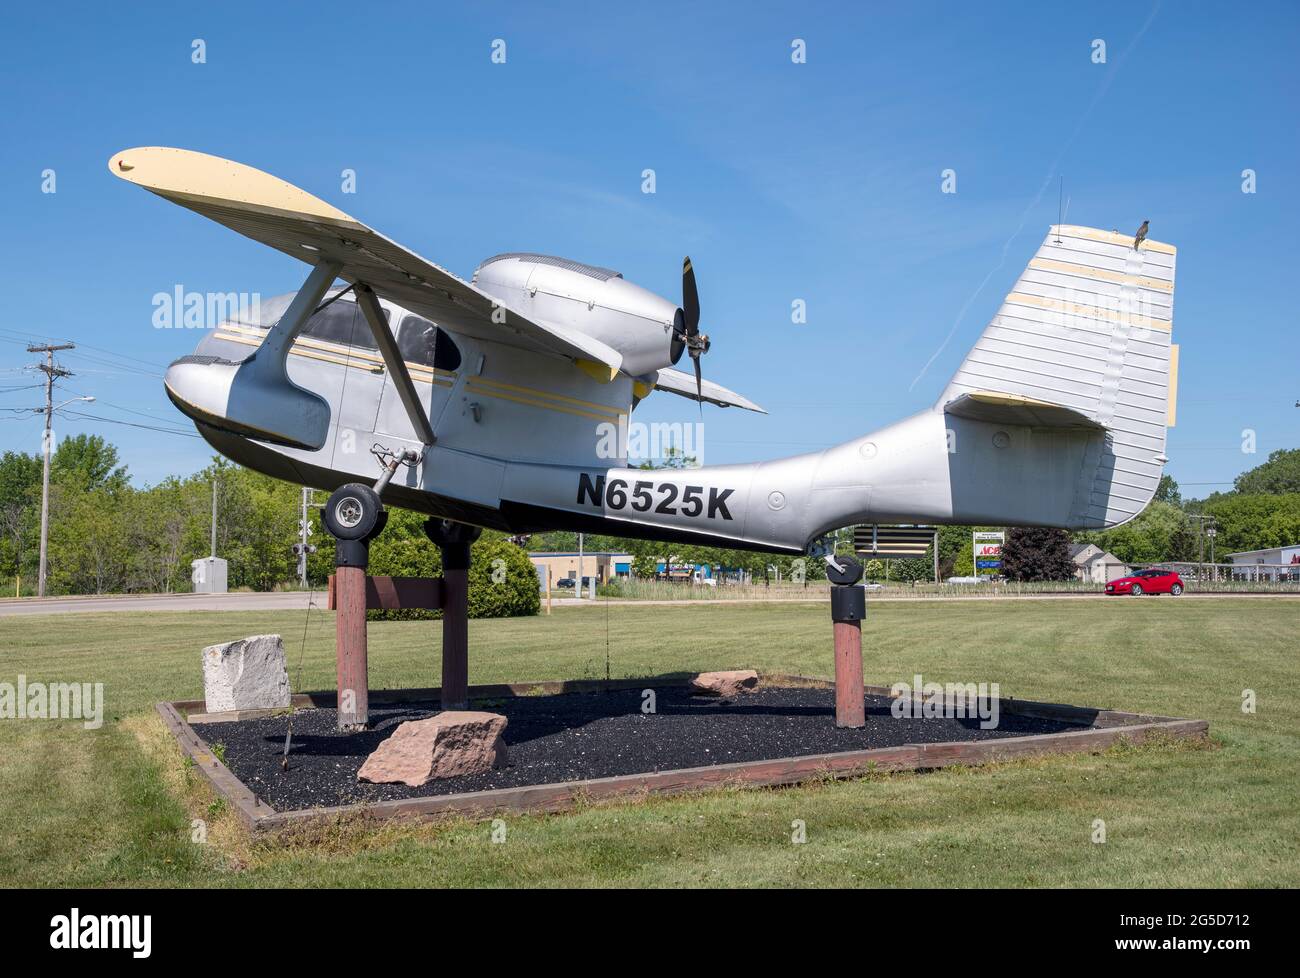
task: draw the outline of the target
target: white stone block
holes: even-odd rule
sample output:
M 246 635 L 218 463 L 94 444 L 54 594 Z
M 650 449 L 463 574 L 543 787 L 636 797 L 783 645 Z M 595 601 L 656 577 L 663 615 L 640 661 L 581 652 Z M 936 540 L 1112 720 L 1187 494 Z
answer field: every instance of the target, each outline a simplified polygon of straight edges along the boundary
M 205 648 L 202 653 L 206 711 L 210 713 L 243 710 L 283 708 L 291 705 L 285 653 L 281 636 L 272 634 L 254 636 Z

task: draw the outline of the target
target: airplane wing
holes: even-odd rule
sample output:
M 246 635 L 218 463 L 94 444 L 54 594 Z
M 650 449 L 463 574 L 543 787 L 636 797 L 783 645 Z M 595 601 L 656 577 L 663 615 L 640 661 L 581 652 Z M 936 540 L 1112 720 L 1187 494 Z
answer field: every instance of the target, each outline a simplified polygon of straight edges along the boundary
M 670 368 L 659 369 L 654 385 L 655 389 L 672 393 L 694 400 L 699 400 L 694 375 Z M 701 381 L 702 400 L 723 407 L 733 406 L 760 413 L 767 413 L 764 409 L 748 399 L 720 385 L 706 379 Z
M 365 282 L 380 295 L 455 332 L 532 351 L 591 361 L 617 372 L 623 356 L 608 345 L 576 331 L 530 320 L 457 276 L 410 251 L 329 204 L 284 181 L 249 166 L 202 153 L 167 147 L 140 147 L 116 153 L 108 162 L 112 174 L 313 266 L 325 260 L 341 265 L 339 277 L 351 282 Z

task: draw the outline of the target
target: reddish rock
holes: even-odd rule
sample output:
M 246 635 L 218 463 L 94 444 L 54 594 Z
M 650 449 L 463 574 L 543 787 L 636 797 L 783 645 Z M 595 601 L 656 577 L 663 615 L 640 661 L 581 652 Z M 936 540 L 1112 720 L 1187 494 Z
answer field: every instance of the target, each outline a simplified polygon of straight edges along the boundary
M 734 670 L 703 673 L 696 676 L 691 682 L 692 691 L 697 694 L 713 695 L 728 699 L 737 697 L 742 693 L 756 688 L 758 684 L 758 673 L 753 670 Z
M 506 765 L 506 747 L 501 736 L 508 723 L 506 716 L 478 711 L 446 711 L 427 719 L 403 722 L 365 761 L 358 773 L 359 780 L 375 783 L 401 783 L 417 788 L 430 780 L 483 772 Z

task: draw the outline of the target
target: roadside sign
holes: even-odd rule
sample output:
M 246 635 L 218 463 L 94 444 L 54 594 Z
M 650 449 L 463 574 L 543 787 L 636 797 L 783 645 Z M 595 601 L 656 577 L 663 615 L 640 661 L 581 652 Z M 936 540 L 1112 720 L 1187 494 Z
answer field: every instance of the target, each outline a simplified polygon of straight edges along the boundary
M 973 554 L 975 570 L 977 575 L 995 575 L 1000 573 L 1002 564 L 1001 555 L 1001 550 L 1005 540 L 1005 533 L 1001 531 L 974 531 L 973 536 Z
M 915 557 L 923 557 L 934 542 L 937 531 L 932 527 L 893 527 L 873 525 L 861 525 L 854 528 L 854 549 L 856 553 L 870 559 L 881 559 Z

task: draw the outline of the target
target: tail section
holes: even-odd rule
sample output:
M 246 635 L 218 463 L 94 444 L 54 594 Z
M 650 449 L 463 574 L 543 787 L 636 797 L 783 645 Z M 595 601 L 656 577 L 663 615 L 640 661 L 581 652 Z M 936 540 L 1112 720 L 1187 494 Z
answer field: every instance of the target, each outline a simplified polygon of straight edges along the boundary
M 1137 516 L 1152 498 L 1163 472 L 1167 423 L 1172 425 L 1178 348 L 1171 343 L 1176 248 L 1148 238 L 1135 248 L 1133 237 L 1086 227 L 1054 226 L 993 319 L 957 371 L 938 403 L 957 442 L 949 457 L 954 514 L 980 515 L 1017 509 L 1017 502 L 1039 522 L 1083 528 L 1115 525 Z M 974 442 L 975 451 L 963 451 L 963 434 Z M 1012 438 L 1029 443 L 1007 453 Z M 1024 498 L 995 500 L 989 496 L 1009 494 Z
M 553 501 L 546 515 L 553 525 L 584 512 L 597 518 L 571 526 L 620 534 L 798 552 L 834 528 L 869 522 L 1016 525 L 1076 529 L 1108 527 L 1131 519 L 1145 508 L 1158 486 L 1164 463 L 1166 425 L 1171 421 L 1176 348 L 1170 346 L 1175 250 L 1149 239 L 1135 249 L 1131 237 L 1084 227 L 1052 228 L 1046 239 L 933 408 L 821 452 L 757 463 L 655 472 L 621 469 L 586 474 L 546 467 L 507 477 L 505 492 L 525 495 L 513 485 L 527 485 Z

